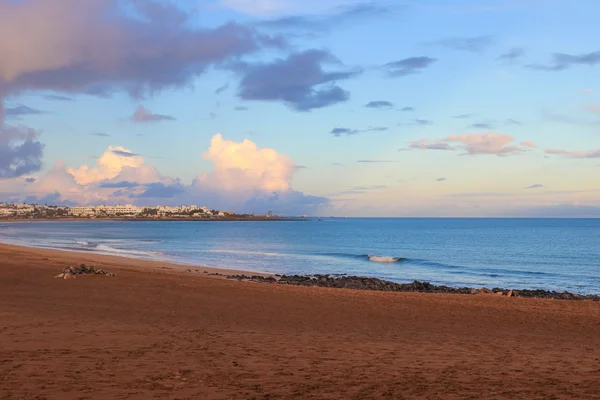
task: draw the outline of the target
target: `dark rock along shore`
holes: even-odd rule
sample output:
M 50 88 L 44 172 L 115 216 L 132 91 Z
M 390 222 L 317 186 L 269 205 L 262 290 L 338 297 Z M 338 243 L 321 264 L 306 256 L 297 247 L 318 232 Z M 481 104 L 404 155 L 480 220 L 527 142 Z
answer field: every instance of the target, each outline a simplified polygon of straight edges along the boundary
M 437 286 L 427 282 L 415 281 L 411 283 L 396 283 L 375 278 L 341 275 L 276 275 L 272 277 L 237 275 L 225 276 L 230 279 L 276 284 L 347 289 L 395 292 L 410 292 L 456 294 L 484 294 L 510 297 L 541 298 L 565 300 L 585 300 L 600 301 L 600 295 L 581 295 L 568 292 L 560 292 L 537 289 L 533 290 L 526 289 L 514 290 L 498 288 L 488 289 L 484 287 L 479 289 L 466 287 L 456 288 L 442 285 Z

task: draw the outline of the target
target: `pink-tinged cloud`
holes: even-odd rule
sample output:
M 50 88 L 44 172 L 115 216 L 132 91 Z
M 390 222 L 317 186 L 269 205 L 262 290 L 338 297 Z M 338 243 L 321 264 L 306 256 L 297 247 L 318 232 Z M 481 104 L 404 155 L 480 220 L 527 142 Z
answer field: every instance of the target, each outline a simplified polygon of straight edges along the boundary
M 428 150 L 445 150 L 449 151 L 456 150 L 463 150 L 465 155 L 489 155 L 506 156 L 517 155 L 536 147 L 535 143 L 531 141 L 525 141 L 518 144 L 512 144 L 515 140 L 512 136 L 504 134 L 490 132 L 488 133 L 480 133 L 453 135 L 438 139 L 423 139 L 409 143 L 409 149 Z M 455 146 L 449 145 L 455 143 Z
M 584 109 L 597 115 L 600 116 L 600 103 L 595 103 L 597 104 L 589 104 L 585 106 L 584 105 Z
M 571 151 L 559 149 L 549 149 L 545 150 L 546 155 L 547 154 L 564 156 L 570 158 L 587 159 L 591 159 L 600 158 L 600 149 L 596 150 L 586 151 Z
M 534 148 L 537 148 L 537 145 L 532 141 L 524 141 L 519 144 L 522 146 Z
M 114 91 L 124 90 L 137 97 L 167 88 L 189 85 L 194 77 L 204 72 L 209 66 L 255 52 L 265 47 L 282 45 L 282 40 L 260 33 L 251 27 L 230 23 L 212 28 L 197 29 L 185 23 L 188 16 L 172 4 L 153 0 L 30 0 L 26 1 L 0 1 L 0 93 L 9 93 L 29 89 L 38 89 L 108 95 Z M 141 18 L 133 17 L 137 13 Z
M 210 172 L 200 174 L 190 185 L 184 185 L 179 179 L 161 175 L 157 169 L 146 163 L 143 157 L 121 146 L 109 146 L 93 166 L 68 167 L 59 161 L 50 172 L 36 181 L 25 185 L 22 179 L 11 181 L 11 187 L 33 201 L 52 195 L 55 200 L 64 203 L 88 204 L 109 203 L 132 203 L 141 205 L 162 204 L 202 204 L 213 208 L 230 209 L 241 212 L 265 212 L 271 210 L 290 214 L 313 212 L 329 204 L 328 198 L 306 195 L 292 189 L 292 179 L 298 169 L 291 158 L 272 149 L 259 147 L 247 139 L 241 142 L 226 140 L 219 134 L 213 137 L 209 148 L 202 156 L 215 165 Z
M 172 116 L 166 115 L 153 113 L 142 105 L 139 106 L 134 113 L 131 118 L 132 122 L 143 123 L 147 123 L 165 121 L 172 121 L 176 119 Z

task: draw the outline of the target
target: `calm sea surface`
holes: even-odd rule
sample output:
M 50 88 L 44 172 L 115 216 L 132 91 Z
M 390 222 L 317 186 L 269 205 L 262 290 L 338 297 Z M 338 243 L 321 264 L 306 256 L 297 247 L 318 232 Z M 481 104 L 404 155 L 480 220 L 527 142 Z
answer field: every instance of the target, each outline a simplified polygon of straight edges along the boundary
M 327 219 L 299 222 L 141 222 L 121 221 L 0 223 L 0 241 L 31 246 L 93 252 L 142 258 L 160 259 L 184 263 L 286 274 L 341 273 L 376 277 L 401 282 L 421 280 L 454 286 L 478 286 L 516 288 L 541 288 L 593 294 L 600 294 L 600 219 Z

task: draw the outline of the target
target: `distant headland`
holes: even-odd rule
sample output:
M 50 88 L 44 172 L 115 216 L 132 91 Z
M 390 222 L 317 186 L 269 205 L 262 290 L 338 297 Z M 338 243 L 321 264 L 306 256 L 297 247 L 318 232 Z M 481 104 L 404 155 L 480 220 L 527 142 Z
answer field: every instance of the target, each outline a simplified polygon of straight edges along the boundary
M 128 204 L 128 205 L 65 206 L 53 205 L 45 205 L 10 203 L 0 203 L 0 220 L 128 220 L 196 221 L 200 220 L 211 221 L 276 221 L 305 220 L 308 216 L 288 217 L 278 214 L 274 214 L 270 211 L 263 215 L 253 214 L 242 214 L 231 211 L 225 211 L 208 208 L 204 206 L 184 205 L 178 207 L 164 206 L 142 207 Z

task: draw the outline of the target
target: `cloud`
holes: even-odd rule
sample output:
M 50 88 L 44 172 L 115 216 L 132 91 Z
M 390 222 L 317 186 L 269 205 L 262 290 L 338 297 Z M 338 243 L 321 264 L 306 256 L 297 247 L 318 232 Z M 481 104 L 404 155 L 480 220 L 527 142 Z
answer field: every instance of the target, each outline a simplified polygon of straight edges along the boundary
M 351 135 L 363 133 L 374 132 L 381 132 L 386 131 L 390 128 L 384 127 L 370 127 L 366 129 L 353 129 L 340 127 L 336 127 L 329 132 L 334 136 L 339 137 L 345 135 Z
M 140 155 L 138 154 L 123 150 L 112 150 L 112 153 L 123 157 L 137 157 Z
M 25 182 L 29 183 L 33 183 L 37 181 L 37 178 L 33 177 L 27 177 L 29 178 L 25 178 Z
M 528 186 L 523 189 L 536 189 L 544 187 L 544 185 L 540 184 L 535 184 Z
M 5 108 L 4 112 L 6 117 L 17 117 L 25 115 L 35 115 L 46 114 L 46 112 L 41 110 L 35 109 L 32 108 L 21 104 L 15 107 Z
M 269 148 L 261 148 L 247 139 L 241 142 L 226 140 L 220 134 L 213 137 L 209 149 L 201 155 L 214 165 L 210 171 L 198 175 L 190 185 L 181 183 L 179 179 L 161 175 L 156 168 L 145 163 L 144 158 L 129 150 L 119 146 L 109 146 L 93 166 L 68 167 L 59 161 L 45 176 L 27 186 L 20 198 L 31 196 L 39 199 L 51 194 L 56 201 L 78 203 L 76 204 L 124 203 L 128 202 L 143 205 L 167 204 L 172 205 L 191 204 L 206 205 L 212 208 L 242 212 L 256 212 L 265 213 L 269 210 L 291 214 L 315 212 L 329 205 L 329 199 L 322 197 L 307 195 L 292 189 L 292 177 L 299 171 L 299 167 L 287 156 Z
M 450 135 L 444 138 L 432 140 L 430 139 L 424 139 L 413 142 L 409 142 L 409 149 L 428 150 L 463 150 L 465 155 L 487 155 L 508 156 L 521 154 L 536 146 L 532 141 L 523 142 L 518 145 L 510 145 L 514 140 L 513 136 L 490 132 L 488 133 L 478 133 L 470 134 Z M 450 146 L 449 143 L 457 143 L 457 146 Z
M 44 99 L 48 100 L 59 101 L 74 101 L 74 98 L 73 98 L 69 96 L 65 96 L 61 95 L 51 94 L 52 95 L 48 95 L 44 96 Z
M 155 114 L 148 110 L 143 105 L 139 105 L 139 106 L 134 113 L 131 118 L 132 122 L 142 123 L 146 123 L 164 121 L 172 121 L 176 119 L 171 116 L 159 114 Z
M 99 132 L 93 132 L 95 133 L 91 133 L 90 135 L 100 137 L 110 137 L 110 135 L 105 133 Z
M 388 77 L 403 77 L 408 75 L 415 74 L 419 73 L 430 66 L 437 61 L 436 59 L 423 56 L 418 57 L 413 57 L 407 58 L 397 61 L 387 63 L 382 67 L 386 70 Z
M 326 51 L 318 50 L 307 50 L 302 52 L 292 54 L 284 59 L 277 59 L 269 63 L 245 63 L 241 62 L 232 67 L 241 77 L 239 95 L 243 100 L 281 101 L 296 111 L 308 111 L 329 106 L 347 101 L 351 94 L 335 84 L 336 82 L 354 77 L 360 72 L 347 70 L 329 71 L 324 70 L 325 65 L 340 65 L 339 61 Z
M 447 181 L 447 178 L 437 178 L 436 181 L 438 182 L 442 182 Z
M 18 177 L 41 170 L 44 145 L 36 140 L 37 132 L 32 129 L 20 128 L 11 127 L 3 124 L 1 109 L 0 103 L 0 179 L 5 179 Z
M 473 52 L 481 52 L 485 50 L 494 43 L 495 40 L 493 36 L 489 35 L 482 35 L 484 36 L 468 37 L 461 37 L 449 38 L 429 43 L 429 44 L 434 45 L 440 46 L 448 48 L 455 50 Z
M 150 0 L 100 0 L 82 1 L 60 0 L 0 1 L 0 37 L 12 39 L 0 41 L 0 86 L 5 95 L 25 90 L 52 90 L 64 93 L 85 93 L 107 97 L 116 91 L 125 91 L 136 97 L 148 95 L 166 89 L 186 86 L 211 66 L 271 47 L 282 47 L 284 43 L 280 37 L 273 37 L 259 32 L 254 28 L 233 22 L 210 28 L 185 23 L 189 16 L 172 4 Z M 37 29 L 21 29 L 33 26 Z
M 344 164 L 342 163 L 332 163 L 333 166 L 344 166 Z
M 586 151 L 571 151 L 559 149 L 549 149 L 545 150 L 546 155 L 547 154 L 564 156 L 568 158 L 585 159 L 593 159 L 600 158 L 600 149 L 596 150 Z
M 524 141 L 520 142 L 521 147 L 522 146 L 534 148 L 537 148 L 537 145 L 532 141 Z
M 328 31 L 345 23 L 353 23 L 363 20 L 373 18 L 379 18 L 389 16 L 393 9 L 373 2 L 364 2 L 350 5 L 341 5 L 333 9 L 330 13 L 323 15 L 294 15 L 261 21 L 256 24 L 262 28 L 287 31 L 307 31 L 313 34 L 320 31 Z
M 452 118 L 459 119 L 467 119 L 472 117 L 478 114 L 470 113 L 464 113 L 466 114 L 461 114 L 453 116 Z
M 220 94 L 227 90 L 229 87 L 229 83 L 227 83 L 219 87 L 215 90 L 215 94 Z
M 392 163 L 396 161 L 391 160 L 387 160 L 371 159 L 367 159 L 365 160 L 359 160 L 355 162 L 360 163 Z
M 489 122 L 482 122 L 474 123 L 470 125 L 471 127 L 477 129 L 481 129 L 485 130 L 494 129 L 495 125 L 496 124 L 492 121 L 487 121 Z
M 413 121 L 404 125 L 421 126 L 428 126 L 433 125 L 433 121 L 426 119 L 414 119 Z M 398 125 L 403 125 L 401 124 L 400 124 Z
M 531 69 L 545 71 L 562 71 L 572 67 L 580 65 L 595 66 L 596 64 L 600 64 L 600 51 L 594 51 L 596 52 L 585 53 L 577 55 L 572 55 L 564 53 L 556 53 L 552 55 L 552 63 L 549 65 L 534 64 L 526 66 Z
M 237 106 L 233 109 L 236 111 L 248 111 L 249 109 L 248 107 L 242 106 Z
M 448 151 L 455 150 L 455 148 L 451 146 L 447 143 L 437 142 L 432 142 L 427 139 L 422 139 L 418 141 L 409 142 L 409 149 L 432 150 L 437 150 Z
M 600 121 L 593 121 L 585 119 L 573 117 L 561 114 L 548 110 L 543 110 L 542 113 L 543 118 L 549 121 L 556 122 L 573 125 L 586 126 L 597 126 L 600 122 Z
M 136 182 L 122 181 L 118 181 L 120 182 L 104 182 L 100 183 L 99 187 L 102 188 L 113 188 L 117 189 L 126 188 L 132 188 L 140 186 L 140 184 Z
M 415 111 L 415 108 L 413 107 L 403 107 L 399 110 L 403 112 L 408 112 Z
M 513 48 L 508 51 L 508 52 L 501 54 L 498 58 L 498 60 L 512 63 L 517 61 L 522 58 L 525 54 L 525 50 L 521 48 Z
M 393 108 L 394 104 L 388 101 L 379 100 L 377 101 L 371 101 L 368 103 L 364 105 L 364 107 L 369 108 L 379 109 L 384 108 Z

